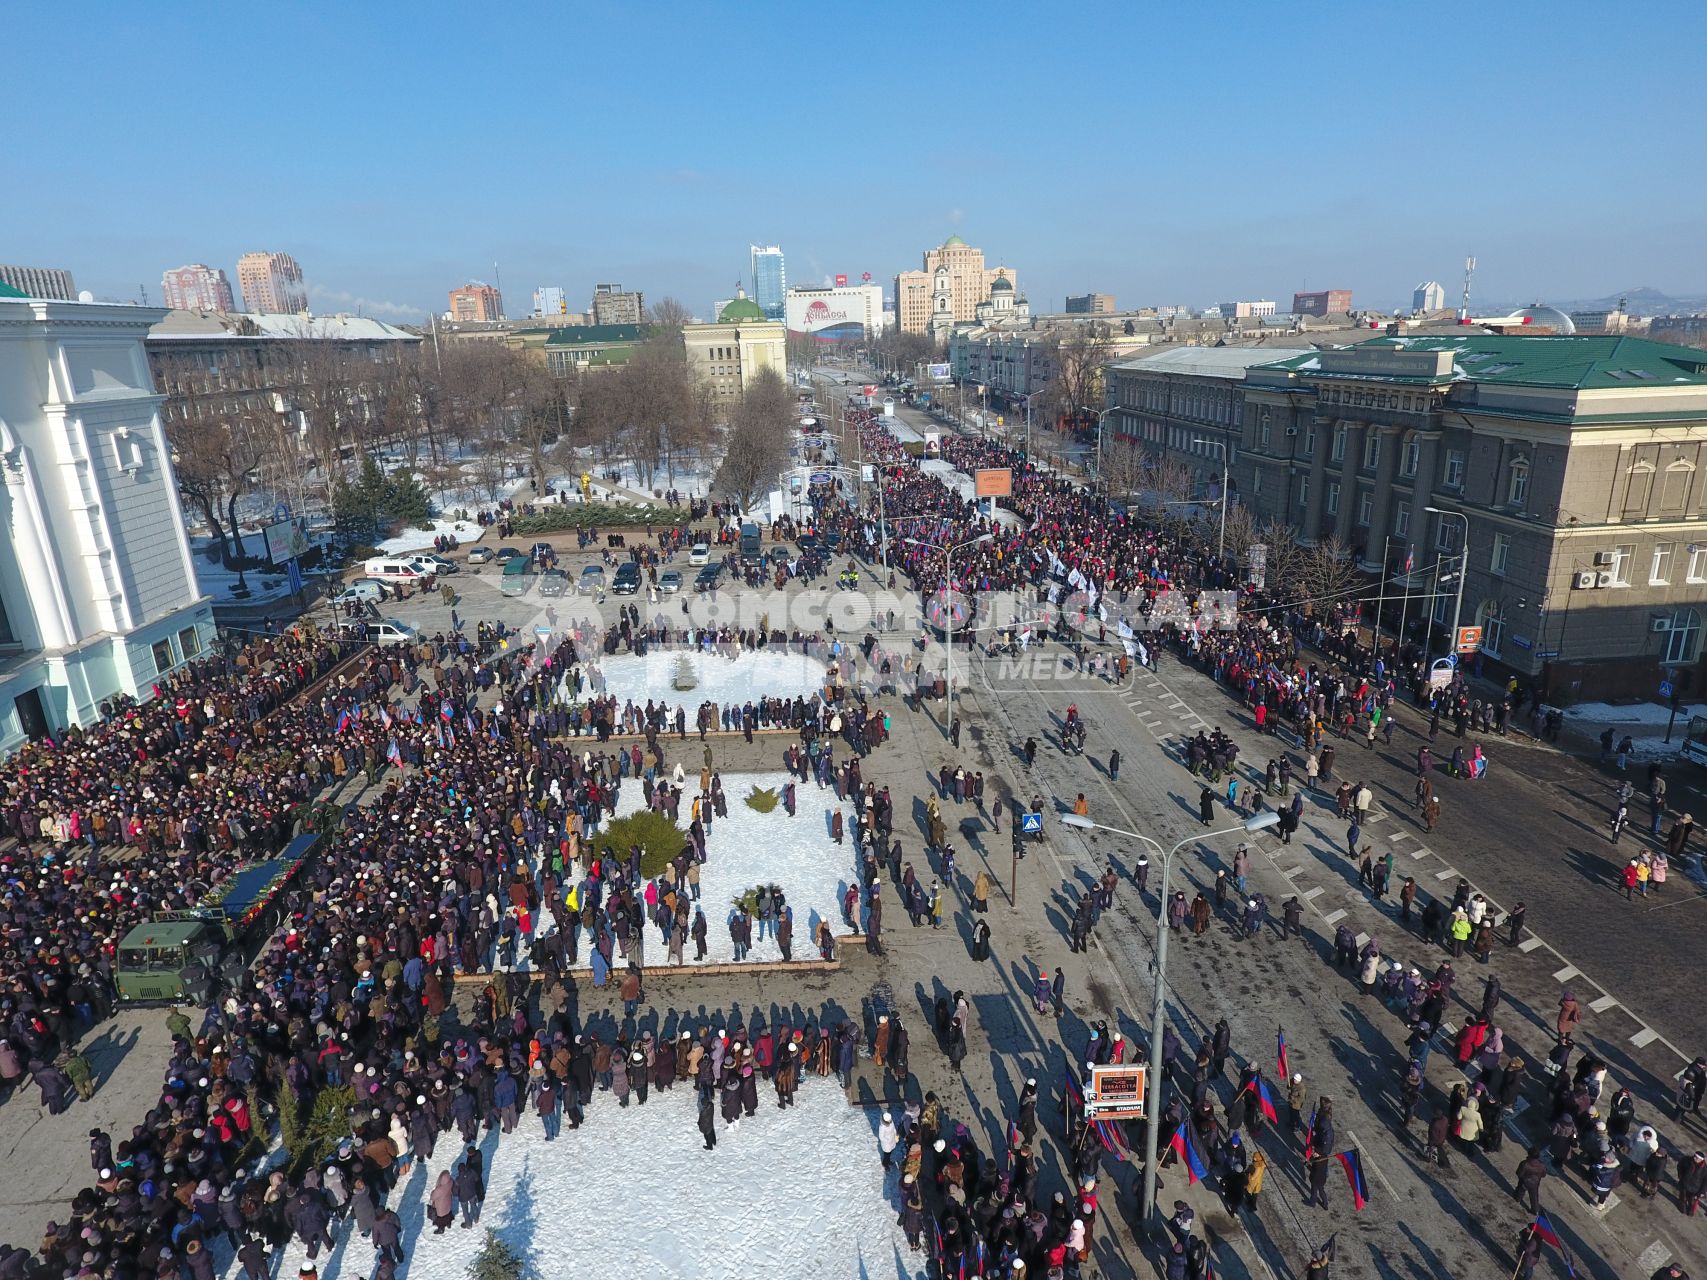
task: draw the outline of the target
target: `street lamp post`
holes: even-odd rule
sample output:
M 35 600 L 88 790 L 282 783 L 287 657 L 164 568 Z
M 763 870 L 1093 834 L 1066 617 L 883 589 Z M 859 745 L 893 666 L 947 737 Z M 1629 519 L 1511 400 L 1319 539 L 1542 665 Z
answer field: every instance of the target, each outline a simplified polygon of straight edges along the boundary
M 947 660 L 947 677 L 950 718 L 954 713 L 957 699 L 955 694 L 953 649 L 954 637 L 954 609 L 953 605 L 954 585 L 952 570 L 952 557 L 955 552 L 993 539 L 993 533 L 986 532 L 964 542 L 943 548 L 922 540 L 909 538 L 902 541 L 935 550 L 940 548 L 944 553 L 947 598 L 945 604 L 946 622 L 944 627 L 948 651 Z
M 1062 824 L 1082 830 L 1100 830 L 1144 842 L 1160 855 L 1160 904 L 1157 911 L 1154 992 L 1147 1082 L 1145 1159 L 1140 1217 L 1147 1234 L 1154 1228 L 1162 1077 L 1167 1065 L 1159 1060 L 1165 1031 L 1166 965 L 1169 928 L 1166 919 L 1171 861 L 1178 851 L 1194 841 L 1232 833 L 1252 834 L 1279 824 L 1279 813 L 1266 809 L 1236 826 L 1188 837 L 1163 853 L 1158 841 L 1143 834 L 1100 824 L 1076 814 L 1061 814 Z
M 1220 525 L 1218 547 L 1218 560 L 1224 561 L 1226 518 L 1228 497 L 1229 459 L 1227 445 L 1225 441 L 1202 437 L 1196 437 L 1193 444 L 1209 445 L 1219 450 L 1222 458 L 1222 480 L 1219 503 L 1220 509 Z
M 1467 576 L 1468 554 L 1468 516 L 1462 512 L 1450 511 L 1428 505 L 1424 510 L 1447 518 L 1455 518 L 1463 522 L 1463 541 L 1461 545 L 1452 624 L 1449 640 L 1449 653 L 1453 656 L 1455 667 L 1457 662 L 1459 628 L 1464 585 Z

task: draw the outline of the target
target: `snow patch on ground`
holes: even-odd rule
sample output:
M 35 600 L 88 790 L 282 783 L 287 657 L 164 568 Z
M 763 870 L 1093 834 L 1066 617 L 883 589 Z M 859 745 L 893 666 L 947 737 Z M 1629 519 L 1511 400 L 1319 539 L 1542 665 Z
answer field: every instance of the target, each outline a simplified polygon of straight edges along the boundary
M 1598 702 L 1576 703 L 1563 711 L 1566 720 L 1577 720 L 1598 725 L 1613 724 L 1656 726 L 1663 731 L 1672 712 L 1669 704 L 1650 702 L 1622 705 Z M 1680 721 L 1686 721 L 1688 715 L 1687 704 L 1680 704 L 1678 715 Z
M 1568 728 L 1598 750 L 1600 734 L 1609 727 L 1613 730 L 1615 744 L 1628 734 L 1632 741 L 1631 759 L 1642 762 L 1675 759 L 1681 749 L 1695 707 L 1688 703 L 1679 704 L 1669 744 L 1664 733 L 1672 715 L 1670 705 L 1654 702 L 1623 705 L 1593 702 L 1573 705 L 1562 712 Z
M 807 655 L 768 649 L 743 653 L 738 660 L 698 651 L 655 649 L 642 656 L 628 655 L 601 657 L 594 666 L 604 677 L 605 692 L 643 707 L 648 698 L 686 707 L 690 732 L 695 728 L 694 713 L 700 704 L 709 700 L 723 707 L 766 696 L 811 698 L 823 688 L 827 669 L 823 662 Z M 686 655 L 698 681 L 693 689 L 677 690 L 673 684 L 679 658 Z
M 727 927 L 734 899 L 760 883 L 780 886 L 794 914 L 793 956 L 797 959 L 817 957 L 814 934 L 820 920 L 830 920 L 833 932 L 842 933 L 839 904 L 846 887 L 856 879 L 857 868 L 851 831 L 855 807 L 837 803 L 833 789 L 797 783 L 798 813 L 791 819 L 780 803 L 769 813 L 760 813 L 745 802 L 754 787 L 780 792 L 790 775 L 780 772 L 721 775 L 728 802 L 728 817 L 714 819 L 707 834 L 707 858 L 701 869 L 701 907 L 708 923 L 707 963 L 728 962 L 735 958 Z M 615 817 L 627 816 L 645 806 L 641 784 L 630 778 L 619 791 Z M 781 961 L 781 954 L 772 935 L 759 940 L 756 921 L 749 961 Z M 649 966 L 663 965 L 668 950 L 656 929 L 649 924 L 644 953 Z M 697 784 L 697 770 L 684 765 L 688 773 L 682 809 L 684 828 Z M 844 842 L 838 846 L 829 835 L 830 814 L 839 808 L 843 811 Z M 694 945 L 691 937 L 683 950 L 691 965 Z M 587 961 L 584 934 L 581 959 Z
M 461 1144 L 441 1137 L 432 1160 L 419 1163 L 391 1194 L 402 1221 L 405 1260 L 397 1275 L 408 1280 L 463 1280 L 491 1228 L 530 1264 L 526 1274 L 538 1280 L 605 1280 L 614 1276 L 664 1280 L 740 1280 L 765 1275 L 857 1280 L 872 1277 L 925 1280 L 924 1255 L 911 1253 L 897 1223 L 896 1174 L 885 1176 L 878 1157 L 873 1115 L 849 1106 L 834 1079 L 808 1076 L 790 1110 L 777 1109 L 774 1092 L 761 1082 L 759 1112 L 732 1130 L 719 1119 L 716 1151 L 705 1152 L 698 1132 L 695 1089 L 682 1084 L 620 1109 L 611 1093 L 597 1093 L 582 1126 L 547 1142 L 537 1115 L 525 1114 L 513 1135 L 482 1137 L 489 1189 L 480 1223 L 435 1235 L 425 1216 L 426 1201 L 440 1170 L 454 1168 Z M 345 1224 L 334 1249 L 318 1259 L 320 1280 L 367 1280 L 376 1264 L 374 1248 Z M 275 1275 L 295 1276 L 307 1255 L 293 1238 Z M 241 1275 L 222 1240 L 216 1247 L 229 1280 Z
M 432 551 L 436 538 L 447 535 L 456 538 L 460 543 L 467 544 L 477 541 L 484 531 L 479 524 L 469 521 L 438 519 L 431 522 L 431 528 L 410 527 L 393 537 L 385 539 L 375 544 L 378 551 L 386 555 L 395 555 L 411 551 Z

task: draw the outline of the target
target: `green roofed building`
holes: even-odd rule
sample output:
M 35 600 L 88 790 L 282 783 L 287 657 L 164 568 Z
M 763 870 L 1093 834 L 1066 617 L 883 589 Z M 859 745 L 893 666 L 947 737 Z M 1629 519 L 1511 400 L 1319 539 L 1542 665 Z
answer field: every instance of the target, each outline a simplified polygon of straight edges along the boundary
M 652 338 L 654 328 L 646 324 L 607 324 L 600 325 L 562 326 L 552 328 L 537 349 L 543 351 L 549 369 L 556 377 L 567 377 L 588 370 L 620 366 L 629 362 L 639 348 Z
M 1226 404 L 1205 379 L 1179 376 L 1162 396 L 1123 390 L 1119 371 L 1146 363 L 1132 360 L 1111 370 L 1112 430 L 1159 458 L 1185 465 L 1213 517 L 1223 441 L 1228 446 L 1230 498 L 1262 527 L 1276 522 L 1306 547 L 1330 546 L 1388 583 L 1383 621 L 1389 647 L 1403 615 L 1407 640 L 1446 654 L 1455 616 L 1470 667 L 1558 697 L 1653 698 L 1664 683 L 1687 701 L 1707 700 L 1703 639 L 1707 621 L 1707 351 L 1630 336 L 1539 335 L 1465 327 L 1416 333 L 1392 332 L 1354 345 L 1294 352 L 1243 369 L 1232 415 L 1197 412 Z M 1269 579 L 1269 590 L 1299 594 L 1296 584 Z

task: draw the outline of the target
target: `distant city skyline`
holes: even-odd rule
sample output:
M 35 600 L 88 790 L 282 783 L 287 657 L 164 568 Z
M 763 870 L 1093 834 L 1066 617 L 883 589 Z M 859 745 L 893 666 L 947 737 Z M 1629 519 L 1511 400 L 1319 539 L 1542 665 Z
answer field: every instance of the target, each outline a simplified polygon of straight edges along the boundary
M 119 129 L 110 94 L 65 94 L 52 59 L 16 59 L 9 70 L 21 99 L 52 104 L 8 137 L 10 166 L 70 195 L 0 207 L 0 259 L 68 269 L 96 297 L 158 299 L 161 273 L 190 262 L 233 273 L 241 254 L 264 245 L 304 263 L 309 307 L 409 321 L 443 309 L 446 287 L 491 268 L 513 281 L 557 280 L 572 300 L 608 279 L 706 314 L 736 276 L 751 278 L 753 228 L 786 249 L 789 284 L 892 277 L 954 232 L 1022 269 L 1033 311 L 1060 310 L 1066 296 L 1108 291 L 1126 307 L 1351 289 L 1358 306 L 1408 310 L 1417 281 L 1440 281 L 1448 307 L 1459 304 L 1464 256 L 1478 257 L 1475 296 L 1490 303 L 1595 299 L 1646 285 L 1674 296 L 1707 296 L 1707 252 L 1696 226 L 1707 180 L 1657 124 L 1688 118 L 1707 13 L 1679 2 L 1637 7 L 1610 25 L 1587 3 L 1482 8 L 1444 33 L 1421 10 L 1248 10 L 1234 26 L 1200 9 L 1070 9 L 1052 17 L 1048 38 L 1014 44 L 1015 23 L 1034 11 L 998 2 L 938 50 L 944 82 L 974 85 L 1001 71 L 1012 110 L 996 126 L 929 114 L 930 99 L 904 62 L 877 56 L 886 41 L 917 36 L 917 11 L 881 1 L 849 19 L 839 55 L 798 67 L 786 22 L 704 26 L 687 5 L 661 4 L 634 59 L 651 87 L 623 99 L 624 126 L 569 135 L 526 94 L 500 95 L 476 112 L 443 88 L 473 59 L 518 85 L 553 78 L 601 95 L 616 91 L 614 52 L 629 49 L 636 19 L 624 11 L 420 12 L 400 44 L 388 12 L 310 4 L 269 18 L 274 55 L 315 70 L 311 93 L 245 96 L 243 111 L 212 114 L 190 94 L 152 97 L 146 130 Z M 11 15 L 14 48 L 71 48 L 83 84 L 122 84 L 212 42 L 201 14 L 96 3 L 95 14 L 29 6 Z M 764 118 L 763 136 L 691 127 L 726 93 L 729 66 L 785 68 L 794 91 L 842 72 L 860 81 L 859 129 L 829 137 L 817 112 L 748 104 Z M 1140 163 L 1109 165 L 1105 114 L 1143 47 L 1143 100 L 1206 107 L 1160 113 L 1146 125 Z M 193 139 L 205 182 L 161 183 Z M 1515 47 L 1556 86 L 1540 94 L 1511 71 Z M 98 164 L 105 187 L 135 196 L 104 199 L 66 157 Z M 1599 86 L 1595 108 L 1559 125 L 1566 102 Z M 446 174 L 480 192 L 480 199 L 446 199 Z

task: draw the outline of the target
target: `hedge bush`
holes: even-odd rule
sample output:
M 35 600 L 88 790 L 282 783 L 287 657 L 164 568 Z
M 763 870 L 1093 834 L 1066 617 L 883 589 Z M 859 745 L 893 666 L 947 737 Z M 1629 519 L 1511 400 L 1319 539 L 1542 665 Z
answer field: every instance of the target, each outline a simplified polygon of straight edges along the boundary
M 624 506 L 584 503 L 571 505 L 553 504 L 536 509 L 534 513 L 512 516 L 511 523 L 516 533 L 531 535 L 568 531 L 585 528 L 628 528 L 650 525 L 659 527 L 680 526 L 690 522 L 687 509 L 673 509 L 662 506 Z
M 608 847 L 618 859 L 626 860 L 630 846 L 638 844 L 641 848 L 641 870 L 643 876 L 650 879 L 661 874 L 670 861 L 680 853 L 687 841 L 686 834 L 666 816 L 648 809 L 642 809 L 633 814 L 612 822 L 594 837 L 595 848 L 601 852 Z

